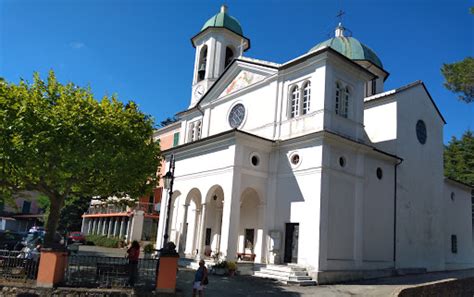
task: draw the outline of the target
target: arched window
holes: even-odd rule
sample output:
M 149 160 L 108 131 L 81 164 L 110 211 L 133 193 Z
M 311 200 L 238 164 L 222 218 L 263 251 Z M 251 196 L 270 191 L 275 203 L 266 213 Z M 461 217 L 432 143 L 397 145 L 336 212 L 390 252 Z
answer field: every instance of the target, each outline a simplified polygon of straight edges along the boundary
M 231 63 L 234 57 L 234 55 L 233 50 L 229 47 L 226 48 L 225 63 L 225 68 Z
M 299 99 L 300 101 L 300 94 L 299 89 L 296 85 L 291 91 L 291 112 L 290 117 L 293 118 L 299 115 L 299 108 L 300 104 Z
M 307 81 L 303 86 L 303 105 L 302 114 L 304 115 L 310 112 L 310 105 L 311 89 L 311 85 L 310 81 Z
M 335 99 L 335 113 L 339 115 L 340 115 L 341 109 L 340 111 L 341 101 L 341 87 L 339 83 L 337 82 L 336 82 Z
M 204 45 L 201 50 L 200 55 L 198 67 L 198 79 L 196 80 L 200 81 L 204 79 L 205 77 L 207 62 L 207 45 Z

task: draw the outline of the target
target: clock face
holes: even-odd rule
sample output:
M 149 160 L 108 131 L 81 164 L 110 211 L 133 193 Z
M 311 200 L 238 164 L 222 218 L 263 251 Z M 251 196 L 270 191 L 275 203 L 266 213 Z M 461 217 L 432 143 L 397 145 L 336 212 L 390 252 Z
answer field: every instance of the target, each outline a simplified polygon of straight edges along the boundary
M 194 92 L 194 96 L 199 99 L 200 98 L 201 98 L 204 93 L 205 90 L 203 85 L 199 85 L 195 88 Z
M 232 108 L 229 114 L 229 118 L 228 119 L 229 123 L 232 128 L 236 128 L 240 126 L 242 123 L 245 117 L 245 107 L 241 104 L 239 103 Z

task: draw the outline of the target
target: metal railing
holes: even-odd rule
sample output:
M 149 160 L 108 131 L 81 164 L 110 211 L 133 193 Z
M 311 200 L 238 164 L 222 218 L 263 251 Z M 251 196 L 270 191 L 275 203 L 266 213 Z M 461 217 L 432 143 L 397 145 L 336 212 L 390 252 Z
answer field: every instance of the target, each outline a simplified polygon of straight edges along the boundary
M 66 270 L 65 281 L 64 285 L 69 286 L 93 287 L 108 288 L 117 288 L 129 286 L 129 280 L 130 272 L 132 268 L 126 258 L 97 256 L 71 255 L 68 259 L 68 264 Z M 156 280 L 156 267 L 158 259 L 139 259 L 138 264 L 135 285 L 137 287 L 153 288 Z
M 0 250 L 0 279 L 11 281 L 16 281 L 20 280 L 25 282 L 30 281 L 35 281 L 37 276 L 38 270 L 38 266 L 40 257 L 40 253 L 25 253 L 20 251 Z
M 136 210 L 141 210 L 145 212 L 147 214 L 158 214 L 158 211 L 156 209 L 156 203 L 150 203 L 140 202 L 133 206 L 126 206 L 110 205 L 104 206 L 106 205 L 100 205 L 92 206 L 87 210 L 87 214 L 100 214 L 121 213 L 130 212 Z

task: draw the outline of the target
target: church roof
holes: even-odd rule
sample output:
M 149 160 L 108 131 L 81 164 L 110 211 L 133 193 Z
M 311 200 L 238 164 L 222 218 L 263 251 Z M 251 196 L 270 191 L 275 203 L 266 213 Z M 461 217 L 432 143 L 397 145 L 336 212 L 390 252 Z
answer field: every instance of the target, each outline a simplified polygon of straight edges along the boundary
M 446 120 L 445 120 L 436 104 L 433 99 L 431 95 L 427 89 L 425 85 L 422 80 L 418 80 L 413 82 L 395 89 L 394 89 L 377 94 L 364 98 L 364 104 L 370 104 L 370 103 L 387 97 L 391 95 L 399 93 L 417 86 L 421 85 L 428 96 L 435 109 L 440 117 L 444 124 L 446 124 Z
M 365 60 L 371 62 L 382 69 L 384 68 L 381 61 L 373 50 L 355 38 L 348 36 L 344 36 L 344 32 L 345 28 L 340 24 L 336 29 L 336 36 L 320 43 L 315 46 L 311 48 L 309 52 L 317 51 L 319 49 L 323 47 L 328 46 L 332 48 L 350 59 L 355 61 L 360 60 Z
M 208 20 L 206 21 L 201 30 L 201 32 L 208 28 L 209 27 L 220 27 L 228 29 L 233 32 L 243 36 L 243 31 L 241 26 L 238 20 L 227 13 L 227 8 L 224 4 L 223 6 L 222 4 L 220 12 L 215 15 Z

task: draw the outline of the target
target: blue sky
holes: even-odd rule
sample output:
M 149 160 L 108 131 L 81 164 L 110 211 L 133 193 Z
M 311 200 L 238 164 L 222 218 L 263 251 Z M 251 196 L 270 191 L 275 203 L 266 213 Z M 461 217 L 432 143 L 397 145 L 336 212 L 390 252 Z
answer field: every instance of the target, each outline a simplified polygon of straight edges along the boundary
M 194 51 L 189 38 L 198 33 L 205 21 L 216 13 L 223 1 L 92 1 L 0 0 L 0 76 L 17 83 L 21 77 L 30 81 L 35 70 L 45 77 L 49 69 L 54 69 L 61 82 L 71 81 L 82 86 L 90 86 L 97 98 L 116 93 L 122 101 L 135 100 L 144 112 L 153 116 L 157 122 L 187 108 L 190 102 Z M 454 135 L 458 137 L 468 128 L 474 129 L 474 104 L 468 105 L 458 101 L 456 96 L 443 88 L 440 70 L 442 63 L 458 61 L 474 53 L 474 16 L 469 14 L 470 1 L 450 0 L 424 0 L 280 1 L 224 1 L 229 7 L 229 13 L 240 21 L 246 36 L 251 39 L 252 47 L 245 56 L 282 63 L 303 54 L 316 44 L 331 37 L 338 20 L 335 16 L 341 7 L 345 10 L 344 25 L 353 32 L 353 36 L 369 46 L 378 54 L 390 76 L 385 85 L 386 90 L 398 87 L 416 80 L 423 80 L 447 122 L 444 132 L 445 143 Z

